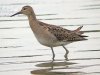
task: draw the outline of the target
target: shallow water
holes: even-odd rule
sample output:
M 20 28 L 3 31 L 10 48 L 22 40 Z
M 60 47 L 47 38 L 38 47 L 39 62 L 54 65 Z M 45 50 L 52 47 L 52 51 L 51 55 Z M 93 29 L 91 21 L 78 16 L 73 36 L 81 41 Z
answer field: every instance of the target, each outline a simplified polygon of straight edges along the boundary
M 43 0 L 28 0 L 24 1 L 24 0 L 19 1 L 15 0 L 12 1 L 8 0 L 7 1 L 1 0 L 0 5 L 0 53 L 0 75 L 52 75 L 100 75 L 100 27 L 100 20 L 99 22 L 100 16 L 100 1 L 98 0 L 49 0 L 51 1 Z M 54 49 L 56 56 L 55 61 L 52 61 L 52 54 L 50 48 L 40 45 L 34 36 L 28 24 L 27 17 L 21 15 L 13 17 L 8 17 L 11 15 L 15 13 L 20 10 L 23 5 L 31 5 L 34 9 L 38 19 L 44 22 L 61 26 L 68 29 L 72 29 L 72 30 L 82 25 L 84 26 L 82 30 L 86 32 L 85 35 L 90 36 L 86 38 L 89 40 L 77 42 L 68 45 L 65 47 L 69 50 L 68 59 L 69 60 L 65 60 L 64 57 L 65 51 L 62 47 L 58 47 L 54 48 Z

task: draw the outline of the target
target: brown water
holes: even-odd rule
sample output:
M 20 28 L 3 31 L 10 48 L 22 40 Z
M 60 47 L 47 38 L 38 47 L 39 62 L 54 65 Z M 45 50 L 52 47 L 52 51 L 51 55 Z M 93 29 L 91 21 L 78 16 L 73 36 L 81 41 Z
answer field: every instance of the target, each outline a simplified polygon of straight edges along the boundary
M 24 1 L 24 0 L 19 1 L 13 0 L 15 1 L 6 0 L 8 1 L 1 0 L 0 7 L 0 55 L 0 75 L 100 75 L 100 1 L 98 0 L 49 0 L 51 1 L 43 0 L 28 0 Z M 68 60 L 65 60 L 64 57 L 65 51 L 62 47 L 58 47 L 54 48 L 54 49 L 56 56 L 55 61 L 52 61 L 52 54 L 50 48 L 40 45 L 34 36 L 28 24 L 27 17 L 21 15 L 13 17 L 8 17 L 11 15 L 20 10 L 23 5 L 31 5 L 34 9 L 38 19 L 44 22 L 52 24 L 59 25 L 65 28 L 73 30 L 82 25 L 84 26 L 82 30 L 86 32 L 85 35 L 90 36 L 86 38 L 89 40 L 84 41 L 76 42 L 66 46 L 66 47 L 69 51 L 68 58 Z

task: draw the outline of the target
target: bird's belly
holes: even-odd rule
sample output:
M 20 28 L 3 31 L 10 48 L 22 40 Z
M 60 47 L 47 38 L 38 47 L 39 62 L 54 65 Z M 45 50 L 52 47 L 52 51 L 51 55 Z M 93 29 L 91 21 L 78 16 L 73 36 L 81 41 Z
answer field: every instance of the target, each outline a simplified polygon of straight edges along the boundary
M 42 42 L 40 41 L 41 44 L 46 46 L 51 47 L 61 46 L 66 45 L 71 43 L 69 42 L 61 42 L 57 41 L 57 42 L 50 41 Z
M 37 40 L 38 40 L 40 44 L 50 47 L 53 47 L 65 45 L 69 44 L 71 42 L 65 42 L 59 41 L 49 38 L 50 39 L 46 38 L 45 39 L 43 38 L 37 38 Z
M 62 46 L 63 45 L 69 44 L 69 42 L 65 42 L 57 40 L 58 39 L 54 36 L 50 34 L 51 35 L 45 34 L 38 34 L 40 35 L 35 34 L 36 37 L 40 44 L 50 47 Z
M 38 32 L 40 33 L 35 33 L 34 32 L 35 36 L 39 42 L 40 44 L 50 47 L 54 47 L 54 43 L 57 41 L 56 37 L 49 33 L 45 32 Z
M 37 40 L 38 40 L 40 44 L 50 47 L 54 47 L 54 45 L 55 41 L 53 39 L 43 38 L 37 38 Z

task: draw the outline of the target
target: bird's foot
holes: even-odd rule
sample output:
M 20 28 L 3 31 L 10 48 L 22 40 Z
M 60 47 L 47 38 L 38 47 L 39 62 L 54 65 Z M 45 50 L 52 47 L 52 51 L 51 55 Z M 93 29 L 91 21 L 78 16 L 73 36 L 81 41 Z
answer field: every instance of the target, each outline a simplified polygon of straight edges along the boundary
M 67 53 L 64 55 L 66 61 L 67 59 L 68 61 L 68 54 Z
M 53 55 L 52 59 L 54 62 L 55 58 L 54 60 L 55 56 L 56 55 Z

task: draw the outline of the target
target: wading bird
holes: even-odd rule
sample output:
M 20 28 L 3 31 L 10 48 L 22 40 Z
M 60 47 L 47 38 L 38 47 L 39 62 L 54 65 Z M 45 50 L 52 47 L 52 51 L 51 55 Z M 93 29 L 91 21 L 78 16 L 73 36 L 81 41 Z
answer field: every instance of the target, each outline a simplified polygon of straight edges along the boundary
M 59 26 L 49 24 L 42 22 L 38 20 L 37 19 L 33 9 L 31 6 L 25 6 L 23 7 L 22 7 L 21 11 L 18 12 L 12 15 L 11 16 L 11 17 L 19 14 L 23 14 L 27 16 L 29 21 L 29 24 L 33 32 L 37 39 L 40 43 L 41 44 L 51 48 L 53 56 L 52 60 L 53 59 L 54 61 L 55 55 L 55 54 L 53 50 L 53 47 L 61 46 L 65 49 L 66 53 L 64 56 L 67 60 L 67 55 L 69 52 L 65 47 L 65 45 L 69 44 L 73 42 L 79 41 L 86 40 L 85 36 L 86 37 L 88 36 L 82 35 L 83 33 L 84 32 L 80 31 L 83 26 L 81 26 L 78 28 L 74 30 L 71 30 L 65 29 Z

